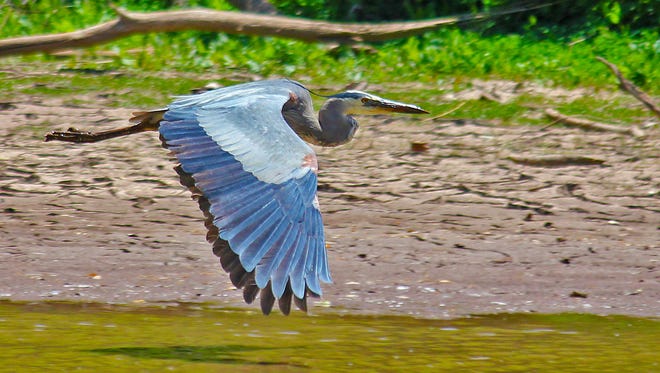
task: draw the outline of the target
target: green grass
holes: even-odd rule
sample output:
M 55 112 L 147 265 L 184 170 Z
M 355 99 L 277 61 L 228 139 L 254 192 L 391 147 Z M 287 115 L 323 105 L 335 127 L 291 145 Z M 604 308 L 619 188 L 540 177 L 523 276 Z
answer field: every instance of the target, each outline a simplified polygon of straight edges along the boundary
M 80 105 L 101 103 L 106 106 L 117 107 L 156 107 L 163 106 L 170 102 L 174 95 L 186 94 L 193 88 L 201 87 L 208 83 L 208 79 L 187 74 L 164 75 L 153 72 L 140 73 L 136 71 L 128 70 L 119 73 L 111 71 L 99 74 L 90 74 L 81 70 L 64 70 L 56 64 L 48 63 L 31 63 L 23 64 L 20 68 L 14 67 L 14 71 L 0 73 L 0 100 L 11 101 L 19 95 L 60 97 L 68 99 L 67 103 Z M 240 82 L 231 80 L 219 80 L 224 84 L 234 84 Z
M 650 113 L 647 109 L 630 97 L 619 97 L 614 99 L 606 100 L 588 96 L 583 96 L 575 99 L 560 106 L 562 113 L 569 115 L 588 115 L 591 119 L 614 123 L 619 122 L 626 121 L 638 123 L 641 119 L 650 117 Z
M 216 81 L 224 85 L 236 84 L 243 81 L 240 76 L 175 72 L 140 71 L 125 69 L 98 71 L 62 69 L 61 62 L 24 62 L 12 67 L 10 71 L 0 72 L 0 103 L 26 99 L 20 97 L 53 97 L 61 99 L 64 105 L 119 107 L 134 109 L 145 109 L 161 107 L 172 101 L 173 96 L 189 93 L 191 89 L 204 86 L 210 81 Z M 532 92 L 521 94 L 509 102 L 502 103 L 486 100 L 445 100 L 444 94 L 472 89 L 472 82 L 466 79 L 456 79 L 439 84 L 393 83 L 383 83 L 373 92 L 395 100 L 419 104 L 435 116 L 453 110 L 445 119 L 458 118 L 488 121 L 504 125 L 521 124 L 548 124 L 546 117 L 533 114 L 542 107 L 555 107 L 563 113 L 613 123 L 638 123 L 650 117 L 649 111 L 633 98 L 625 95 L 612 96 L 611 92 L 601 97 L 592 95 L 582 96 L 575 92 L 570 99 L 546 97 L 542 92 Z M 315 81 L 305 82 L 311 88 L 322 93 L 333 93 L 341 89 L 344 82 L 318 85 Z M 314 96 L 318 107 L 323 99 Z

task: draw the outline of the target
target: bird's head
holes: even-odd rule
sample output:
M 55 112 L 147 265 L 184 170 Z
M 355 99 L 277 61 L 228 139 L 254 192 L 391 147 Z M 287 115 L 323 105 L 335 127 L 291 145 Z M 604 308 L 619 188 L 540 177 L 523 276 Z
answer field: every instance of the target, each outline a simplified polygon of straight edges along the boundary
M 429 113 L 417 106 L 386 99 L 361 91 L 350 90 L 345 92 L 330 96 L 332 98 L 338 99 L 342 101 L 345 114 L 366 114 L 370 115 L 381 114 L 399 113 L 418 114 Z

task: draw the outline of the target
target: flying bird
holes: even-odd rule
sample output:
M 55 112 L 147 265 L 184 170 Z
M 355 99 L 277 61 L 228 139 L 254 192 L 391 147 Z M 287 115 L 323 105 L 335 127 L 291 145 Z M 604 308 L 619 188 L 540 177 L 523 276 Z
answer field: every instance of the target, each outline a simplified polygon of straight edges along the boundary
M 178 163 L 175 167 L 182 184 L 189 189 L 204 214 L 208 240 L 234 285 L 243 291 L 244 302 L 252 303 L 259 293 L 262 312 L 269 315 L 276 301 L 283 315 L 289 314 L 292 302 L 303 311 L 307 310 L 306 297 L 320 297 L 322 293 L 320 282 L 331 283 L 321 214 L 316 194 L 318 165 L 316 156 L 309 144 L 327 147 L 341 145 L 351 140 L 359 126 L 351 114 L 428 113 L 417 106 L 384 99 L 361 91 L 349 91 L 329 96 L 316 117 L 310 91 L 298 82 L 283 79 L 259 81 L 215 89 L 200 94 L 178 97 L 168 108 L 133 113 L 132 126 L 98 132 L 87 132 L 71 128 L 63 132 L 52 132 L 46 135 L 46 141 L 94 142 L 145 131 L 159 131 L 163 146 L 171 151 Z

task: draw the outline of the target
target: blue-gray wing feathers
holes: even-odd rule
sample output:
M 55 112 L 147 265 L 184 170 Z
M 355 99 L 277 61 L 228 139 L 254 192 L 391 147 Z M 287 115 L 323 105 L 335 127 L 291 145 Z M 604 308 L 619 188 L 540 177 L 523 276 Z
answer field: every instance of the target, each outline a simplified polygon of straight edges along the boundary
M 306 292 L 316 295 L 321 295 L 320 281 L 330 282 L 321 216 L 316 201 L 317 174 L 303 161 L 314 152 L 288 126 L 281 114 L 282 107 L 289 98 L 290 92 L 298 86 L 289 81 L 270 81 L 245 84 L 180 98 L 169 107 L 160 126 L 160 132 L 164 143 L 177 158 L 183 175 L 190 175 L 195 188 L 200 191 L 208 202 L 208 212 L 221 240 L 226 241 L 234 254 L 239 258 L 242 272 L 232 276 L 232 281 L 253 281 L 259 289 L 269 288 L 275 298 L 282 298 L 289 289 L 298 300 L 305 298 Z

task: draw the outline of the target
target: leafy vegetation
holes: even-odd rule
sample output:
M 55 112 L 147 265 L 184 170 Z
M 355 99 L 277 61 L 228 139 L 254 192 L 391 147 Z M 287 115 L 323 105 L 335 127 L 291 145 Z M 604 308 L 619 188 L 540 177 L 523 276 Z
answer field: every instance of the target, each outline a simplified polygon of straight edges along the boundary
M 609 27 L 613 29 L 636 29 L 657 27 L 658 12 L 656 0 L 603 0 L 599 1 L 581 0 L 553 0 L 544 1 L 498 0 L 387 0 L 378 1 L 357 0 L 271 0 L 283 13 L 328 20 L 361 21 L 419 19 L 482 11 L 499 11 L 548 4 L 526 12 L 516 13 L 500 18 L 495 21 L 469 25 L 479 29 L 500 32 L 522 32 L 535 31 L 541 33 L 552 33 L 562 35 L 576 31 L 598 27 Z
M 268 37 L 252 37 L 200 32 L 163 33 L 134 36 L 65 56 L 40 55 L 0 59 L 0 67 L 35 62 L 55 63 L 60 69 L 88 69 L 104 71 L 184 71 L 225 75 L 249 73 L 264 77 L 287 76 L 320 84 L 366 80 L 372 83 L 393 81 L 406 82 L 443 83 L 464 77 L 491 78 L 538 81 L 546 85 L 579 86 L 614 86 L 617 81 L 605 67 L 593 58 L 600 54 L 617 65 L 637 84 L 653 93 L 660 89 L 660 35 L 657 28 L 612 30 L 603 24 L 557 38 L 540 39 L 537 32 L 519 34 L 487 33 L 457 28 L 441 29 L 421 36 L 359 48 L 310 44 L 292 40 Z M 11 0 L 0 9 L 0 37 L 6 37 L 70 31 L 90 26 L 115 17 L 114 13 L 105 3 L 88 0 L 47 0 L 35 2 Z M 281 8 L 295 13 L 294 9 L 315 9 L 314 17 L 327 18 L 331 16 L 318 13 L 323 9 L 333 9 L 326 4 L 355 4 L 355 1 L 298 0 L 294 1 L 273 1 Z M 122 0 L 117 5 L 138 11 L 158 10 L 168 6 L 167 2 L 152 0 Z M 617 2 L 620 14 L 609 18 L 621 24 L 630 12 L 627 1 L 608 1 L 590 7 L 602 12 L 607 6 L 611 14 Z M 224 0 L 189 0 L 187 5 L 223 9 L 232 9 Z M 470 9 L 475 8 L 476 0 L 465 0 L 457 2 Z M 432 2 L 416 1 L 403 1 L 410 8 Z M 484 2 L 493 6 L 507 5 L 509 1 Z M 639 7 L 651 4 L 646 1 L 638 2 Z

